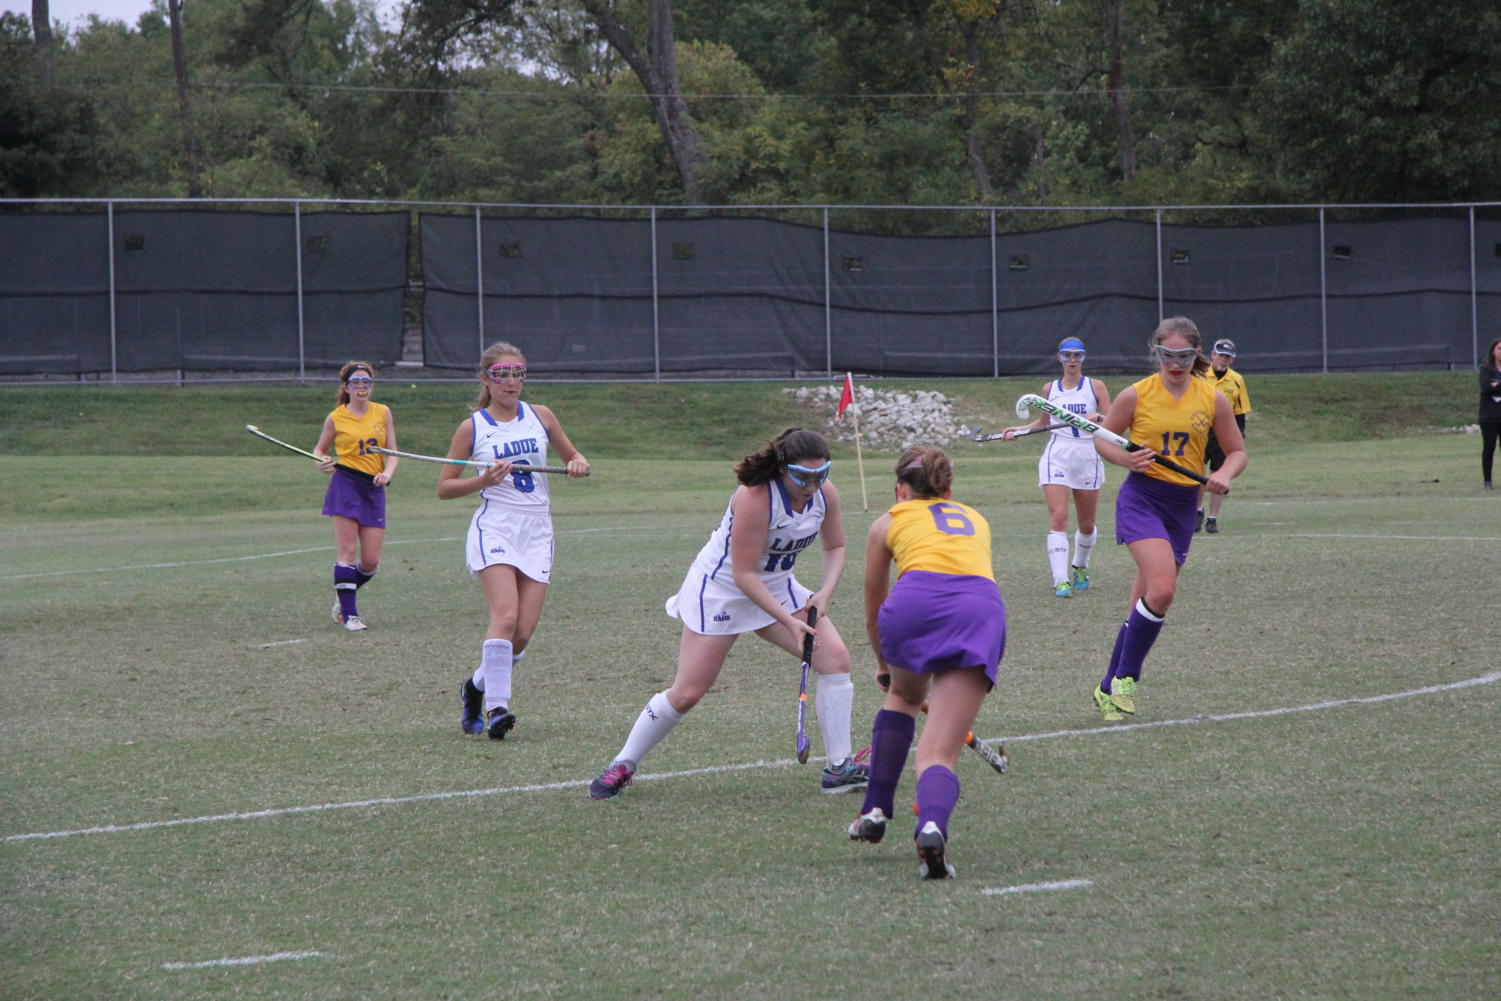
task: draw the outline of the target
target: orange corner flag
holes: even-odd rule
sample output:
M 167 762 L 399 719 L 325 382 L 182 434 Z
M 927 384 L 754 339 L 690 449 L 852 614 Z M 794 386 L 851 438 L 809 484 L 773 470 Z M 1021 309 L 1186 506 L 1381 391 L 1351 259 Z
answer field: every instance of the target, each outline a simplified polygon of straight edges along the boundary
M 841 417 L 847 408 L 851 406 L 854 400 L 852 376 L 847 371 L 836 412 L 836 416 Z

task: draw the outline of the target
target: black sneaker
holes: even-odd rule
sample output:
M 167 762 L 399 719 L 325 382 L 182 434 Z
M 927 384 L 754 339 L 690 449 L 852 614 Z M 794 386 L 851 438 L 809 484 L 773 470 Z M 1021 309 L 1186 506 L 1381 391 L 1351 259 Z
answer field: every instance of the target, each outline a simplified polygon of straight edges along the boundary
M 1203 529 L 1205 517 L 1205 512 L 1201 509 L 1196 510 L 1194 532 L 1197 533 Z
M 487 718 L 487 728 L 490 739 L 495 740 L 502 740 L 509 731 L 516 726 L 516 716 L 505 707 L 501 706 L 489 711 Z
M 1217 518 L 1211 517 L 1207 519 L 1205 526 L 1205 532 L 1211 534 L 1218 534 Z
M 920 860 L 920 877 L 927 879 L 950 879 L 955 877 L 955 868 L 945 860 L 946 839 L 934 821 L 928 821 L 915 839 L 917 852 Z
M 483 716 L 483 694 L 473 683 L 472 677 L 466 677 L 461 688 L 462 711 L 461 726 L 465 734 L 477 735 L 486 731 Z
M 883 840 L 887 824 L 887 819 L 881 807 L 873 807 L 871 810 L 861 815 L 847 828 L 850 840 L 863 841 L 875 844 Z
M 600 800 L 614 797 L 626 786 L 632 785 L 633 772 L 629 766 L 622 762 L 616 762 L 607 767 L 589 786 L 589 794 L 592 799 Z

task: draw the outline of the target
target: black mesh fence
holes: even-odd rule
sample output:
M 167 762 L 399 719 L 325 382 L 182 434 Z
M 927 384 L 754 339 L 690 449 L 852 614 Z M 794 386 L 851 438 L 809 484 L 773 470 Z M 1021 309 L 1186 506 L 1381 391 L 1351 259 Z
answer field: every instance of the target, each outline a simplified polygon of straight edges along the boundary
M 1084 338 L 1094 371 L 1141 369 L 1148 335 L 1162 316 L 1184 314 L 1197 321 L 1207 340 L 1233 338 L 1244 371 L 1468 368 L 1501 326 L 1501 211 L 1495 205 L 1069 212 L 826 208 L 736 210 L 429 207 L 415 215 L 421 256 L 409 261 L 410 211 L 246 211 L 207 208 L 121 208 L 111 211 L 13 205 L 0 215 L 0 374 L 322 369 L 359 356 L 382 366 L 403 358 L 403 317 L 421 316 L 420 358 L 407 345 L 406 362 L 441 372 L 469 371 L 491 341 L 515 342 L 536 372 L 601 377 L 818 373 L 850 369 L 871 374 L 1006 375 L 1053 372 L 1052 348 L 1064 335 Z

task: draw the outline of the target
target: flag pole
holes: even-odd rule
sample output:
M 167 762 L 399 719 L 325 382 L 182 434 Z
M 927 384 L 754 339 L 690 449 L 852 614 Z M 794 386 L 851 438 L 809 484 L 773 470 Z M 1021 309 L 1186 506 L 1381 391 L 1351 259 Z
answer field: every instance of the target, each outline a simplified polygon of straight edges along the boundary
M 855 440 L 857 455 L 857 465 L 859 472 L 862 500 L 862 511 L 869 511 L 863 467 L 863 457 L 861 453 L 861 445 L 858 415 L 858 408 L 852 408 L 855 436 Z

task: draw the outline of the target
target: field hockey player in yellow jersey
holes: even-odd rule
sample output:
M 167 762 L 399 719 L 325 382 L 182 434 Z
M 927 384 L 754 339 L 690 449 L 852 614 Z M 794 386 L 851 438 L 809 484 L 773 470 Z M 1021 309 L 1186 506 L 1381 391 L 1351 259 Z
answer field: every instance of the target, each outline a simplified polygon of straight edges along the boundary
M 1105 721 L 1116 721 L 1136 711 L 1136 696 L 1144 660 L 1154 644 L 1176 592 L 1178 574 L 1187 557 L 1193 536 L 1199 484 L 1194 480 L 1154 462 L 1154 452 L 1196 471 L 1204 470 L 1207 438 L 1212 428 L 1226 456 L 1221 467 L 1210 474 L 1205 489 L 1217 496 L 1228 492 L 1230 481 L 1245 469 L 1247 462 L 1243 439 L 1228 398 L 1204 375 L 1208 366 L 1200 351 L 1201 337 L 1195 323 L 1181 316 L 1163 320 L 1148 342 L 1157 371 L 1119 393 L 1101 425 L 1143 447 L 1131 453 L 1096 437 L 1096 448 L 1104 459 L 1131 470 L 1116 497 L 1116 542 L 1127 546 L 1137 566 L 1128 618 L 1119 631 L 1107 671 L 1092 696 Z
M 915 759 L 918 820 L 914 837 L 923 878 L 944 879 L 955 874 L 946 857 L 949 821 L 961 789 L 954 767 L 982 702 L 995 683 L 1005 640 L 1005 608 L 993 574 L 990 529 L 984 518 L 972 508 L 952 500 L 953 467 L 948 455 L 934 446 L 909 448 L 896 463 L 895 505 L 873 522 L 867 541 L 864 594 L 867 632 L 877 657 L 877 680 L 888 693 L 873 722 L 869 781 L 860 815 L 847 831 L 852 840 L 880 842 L 894 811 L 894 797 L 914 737 L 916 717 L 925 702 L 930 707 Z M 893 561 L 899 575 L 894 587 L 888 582 Z
M 318 467 L 331 475 L 322 513 L 333 518 L 336 544 L 336 560 L 333 573 L 336 600 L 332 608 L 332 619 L 351 632 L 367 628 L 358 613 L 356 592 L 375 575 L 380 559 L 386 525 L 385 489 L 400 462 L 399 458 L 369 451 L 370 446 L 397 449 L 392 412 L 387 406 L 373 402 L 373 368 L 368 362 L 350 361 L 341 368 L 337 406 L 326 418 L 314 452 L 327 458 Z

